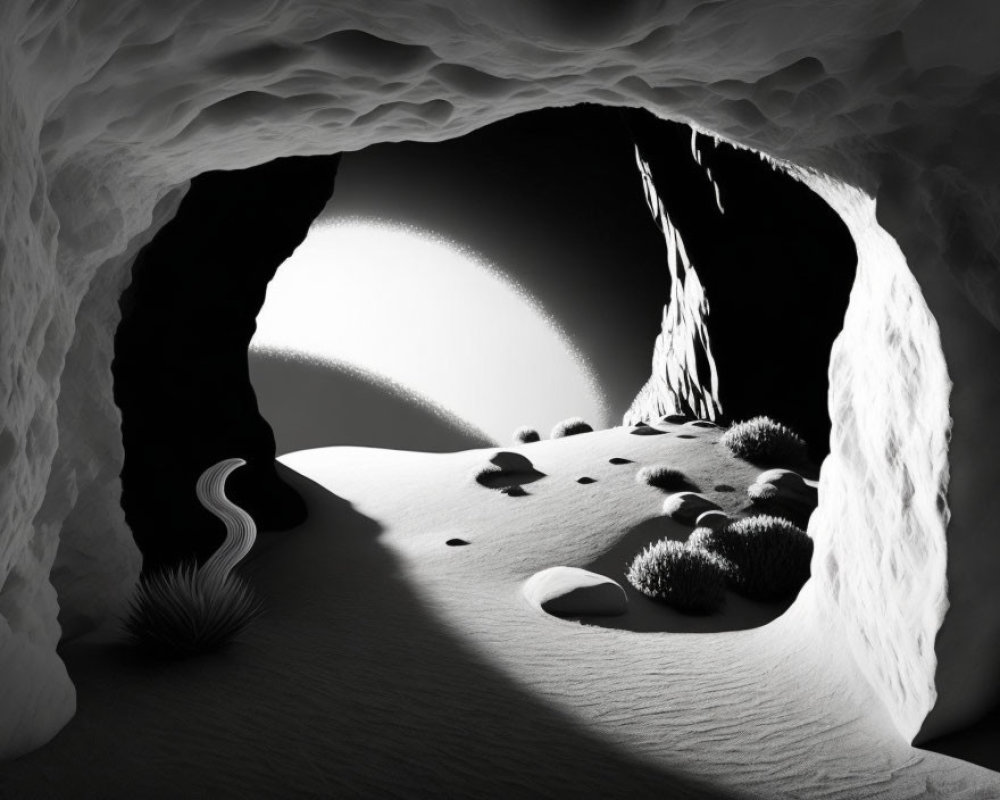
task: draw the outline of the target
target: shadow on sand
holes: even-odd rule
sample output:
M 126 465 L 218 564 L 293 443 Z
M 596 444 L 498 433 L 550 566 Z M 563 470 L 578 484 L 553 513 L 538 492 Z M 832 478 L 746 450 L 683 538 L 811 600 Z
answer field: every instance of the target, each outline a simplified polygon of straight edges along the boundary
M 79 714 L 52 743 L 0 770 L 0 795 L 9 800 L 46 797 L 156 800 L 160 798 L 515 797 L 720 797 L 719 790 L 659 769 L 591 733 L 494 667 L 436 618 L 402 574 L 395 557 L 379 543 L 380 526 L 344 500 L 282 466 L 281 473 L 303 495 L 310 509 L 309 522 L 291 532 L 270 535 L 245 568 L 269 608 L 233 647 L 217 654 L 175 663 L 144 664 L 111 643 L 77 641 L 61 651 L 79 693 Z

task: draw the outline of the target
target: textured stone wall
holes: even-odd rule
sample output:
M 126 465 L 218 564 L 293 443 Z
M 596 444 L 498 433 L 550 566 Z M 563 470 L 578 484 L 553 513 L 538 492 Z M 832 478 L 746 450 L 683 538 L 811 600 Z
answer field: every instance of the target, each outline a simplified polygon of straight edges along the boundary
M 895 455 L 866 452 L 873 445 L 849 442 L 856 408 L 874 402 L 835 386 L 835 439 L 845 445 L 824 470 L 824 525 L 816 558 L 839 553 L 840 536 L 864 547 L 849 561 L 856 575 L 825 579 L 823 606 L 844 636 L 854 636 L 857 666 L 878 689 L 904 736 L 911 736 L 931 701 L 935 650 L 939 683 L 970 688 L 962 697 L 938 685 L 941 729 L 958 724 L 986 699 L 985 682 L 997 673 L 997 603 L 981 581 L 998 567 L 994 549 L 979 546 L 995 536 L 995 498 L 984 459 L 993 454 L 995 385 L 974 371 L 993 350 L 1000 297 L 997 230 L 1000 50 L 995 47 L 1000 5 L 968 0 L 891 0 L 879 3 L 630 1 L 584 5 L 534 0 L 394 3 L 251 0 L 217 3 L 8 0 L 0 6 L 0 394 L 0 756 L 20 753 L 51 737 L 73 712 L 73 690 L 54 649 L 59 635 L 56 591 L 49 579 L 62 531 L 74 528 L 81 558 L 62 557 L 57 580 L 67 591 L 62 621 L 103 612 L 78 608 L 68 589 L 92 571 L 82 551 L 121 565 L 100 579 L 110 597 L 129 578 L 132 560 L 113 509 L 117 468 L 95 464 L 121 457 L 104 348 L 75 342 L 115 324 L 107 300 L 86 299 L 91 287 L 120 287 L 130 245 L 161 222 L 167 195 L 204 170 L 252 166 L 280 156 L 339 152 L 390 139 L 443 139 L 524 110 L 585 102 L 640 106 L 853 185 L 878 200 L 877 215 L 898 243 L 939 326 L 939 343 L 894 255 L 898 308 L 851 313 L 872 335 L 866 352 L 841 348 L 836 375 L 869 374 L 864 362 L 927 358 L 928 369 L 895 372 L 875 403 L 890 415 L 921 415 L 919 422 L 892 421 L 906 437 L 894 443 Z M 940 551 L 947 509 L 940 503 L 947 381 L 940 355 L 954 383 L 948 562 L 951 608 L 937 642 L 928 641 L 942 610 Z M 847 633 L 866 606 L 890 608 L 915 626 L 887 626 L 880 638 Z M 84 374 L 91 383 L 87 422 L 75 425 L 70 402 Z M 873 483 L 890 493 L 872 514 L 863 509 Z M 894 337 L 913 321 L 913 348 L 901 348 Z M 887 524 L 874 538 L 846 527 Z M 836 516 L 837 501 L 857 503 L 858 512 Z M 986 315 L 976 323 L 958 288 Z M 913 592 L 915 563 L 930 591 Z M 839 650 L 845 640 L 831 632 L 828 645 Z M 908 512 L 891 519 L 892 504 Z
M 700 392 L 711 391 L 723 425 L 765 414 L 791 427 L 806 441 L 817 464 L 828 454 L 831 425 L 827 406 L 828 368 L 832 343 L 841 331 L 858 260 L 854 241 L 840 217 L 810 189 L 758 154 L 692 132 L 689 127 L 657 118 L 642 109 L 622 112 L 644 161 L 645 183 L 658 194 L 656 215 L 668 217 L 668 252 L 683 238 L 682 258 L 696 266 L 698 290 L 695 305 L 689 291 L 671 288 L 670 305 L 653 357 L 652 376 L 625 423 L 654 416 L 660 408 L 683 410 L 676 398 L 691 392 L 691 408 L 701 404 Z
M 831 354 L 829 404 L 833 427 L 831 452 L 821 468 L 820 505 L 810 520 L 809 532 L 815 543 L 812 597 L 845 637 L 861 671 L 879 688 L 896 725 L 909 738 L 913 738 L 936 701 L 934 640 L 948 607 L 946 587 L 948 451 L 950 381 L 935 320 L 898 244 L 876 223 L 874 200 L 861 192 L 808 174 L 804 179 L 834 207 L 850 227 L 860 258 L 844 326 Z
M 719 400 L 719 379 L 708 331 L 710 308 L 699 275 L 688 257 L 682 237 L 670 219 L 656 190 L 649 167 L 636 146 L 636 159 L 648 205 L 655 221 L 663 234 L 666 247 L 669 284 L 669 297 L 663 312 L 662 328 L 654 343 L 651 378 L 642 388 L 623 418 L 624 425 L 659 419 L 662 415 L 683 414 L 699 419 L 717 420 L 723 412 Z

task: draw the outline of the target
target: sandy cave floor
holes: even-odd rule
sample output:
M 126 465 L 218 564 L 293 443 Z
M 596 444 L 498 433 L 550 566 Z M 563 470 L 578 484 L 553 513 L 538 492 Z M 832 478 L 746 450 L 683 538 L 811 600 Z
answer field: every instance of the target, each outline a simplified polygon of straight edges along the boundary
M 813 610 L 809 584 L 789 610 L 730 598 L 726 612 L 714 618 L 687 618 L 636 594 L 623 579 L 624 555 L 661 536 L 685 538 L 690 528 L 657 519 L 665 493 L 634 481 L 643 464 L 672 463 L 730 514 L 746 507 L 744 489 L 761 471 L 728 455 L 715 429 L 663 424 L 664 435 L 637 436 L 622 428 L 515 447 L 436 454 L 348 447 L 300 451 L 281 458 L 310 507 L 310 521 L 290 533 L 262 533 L 244 569 L 266 600 L 269 611 L 229 651 L 185 662 L 153 665 L 100 638 L 73 643 L 61 650 L 79 692 L 79 714 L 50 745 L 0 768 L 0 798 L 47 798 L 542 797 L 1000 798 L 1000 774 L 900 742 L 865 683 L 817 644 L 827 635 Z M 536 571 L 557 565 L 588 567 L 620 580 L 629 592 L 630 613 L 605 627 L 549 617 L 526 602 L 520 585 Z M 522 453 L 544 477 L 526 485 L 527 497 L 511 497 L 476 484 L 475 475 L 500 450 Z

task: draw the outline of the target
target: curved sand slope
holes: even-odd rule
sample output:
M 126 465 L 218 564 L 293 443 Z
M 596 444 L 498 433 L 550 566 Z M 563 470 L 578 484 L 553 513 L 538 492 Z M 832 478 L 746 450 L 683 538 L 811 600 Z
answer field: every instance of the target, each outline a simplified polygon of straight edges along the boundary
M 80 692 L 80 713 L 50 745 L 0 770 L 0 795 L 6 798 L 347 797 L 547 797 L 980 798 L 1000 795 L 1000 774 L 906 745 L 851 665 L 811 655 L 824 631 L 813 613 L 808 584 L 787 613 L 761 628 L 709 633 L 608 629 L 550 617 L 531 607 L 520 593 L 523 581 L 542 568 L 559 565 L 614 568 L 607 554 L 658 515 L 665 492 L 636 482 L 634 473 L 645 464 L 673 463 L 730 514 L 745 506 L 745 489 L 761 470 L 731 458 L 718 443 L 718 430 L 663 424 L 665 435 L 633 436 L 626 427 L 512 448 L 546 476 L 524 486 L 528 494 L 513 498 L 474 480 L 499 449 L 431 454 L 344 447 L 297 452 L 282 458 L 311 508 L 310 522 L 289 534 L 262 534 L 245 568 L 269 609 L 235 647 L 215 657 L 152 667 L 100 642 L 76 643 L 62 652 Z M 681 617 L 630 592 L 630 619 L 661 619 L 667 630 Z M 682 538 L 690 528 L 661 522 L 654 533 Z M 465 539 L 469 546 L 448 547 L 452 538 Z

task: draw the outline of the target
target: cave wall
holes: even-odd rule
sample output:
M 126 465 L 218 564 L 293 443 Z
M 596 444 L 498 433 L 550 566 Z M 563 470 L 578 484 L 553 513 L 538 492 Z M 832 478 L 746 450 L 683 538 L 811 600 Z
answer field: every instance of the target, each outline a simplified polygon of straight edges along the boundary
M 115 468 L 96 469 L 97 460 L 122 458 L 110 378 L 110 350 L 91 351 L 85 341 L 97 330 L 107 343 L 114 317 L 106 301 L 85 300 L 90 286 L 123 286 L 129 245 L 163 222 L 157 205 L 200 172 L 253 166 L 279 157 L 351 151 L 382 140 L 448 138 L 520 111 L 585 102 L 642 107 L 823 175 L 878 201 L 874 213 L 900 248 L 877 253 L 895 275 L 906 263 L 917 289 L 895 294 L 903 308 L 868 308 L 870 330 L 886 331 L 859 353 L 845 346 L 830 394 L 838 400 L 831 441 L 849 440 L 852 416 L 872 399 L 840 388 L 874 353 L 878 362 L 912 315 L 907 367 L 881 375 L 879 402 L 889 415 L 927 414 L 923 423 L 898 429 L 894 458 L 853 459 L 856 441 L 824 466 L 815 568 L 825 564 L 841 539 L 855 543 L 851 580 L 819 582 L 805 597 L 833 655 L 848 647 L 902 735 L 910 738 L 934 702 L 925 735 L 959 725 L 992 696 L 986 685 L 998 671 L 996 623 L 1000 611 L 983 576 L 996 571 L 992 444 L 996 440 L 993 370 L 974 370 L 994 353 L 999 304 L 997 156 L 1000 6 L 969 0 L 897 0 L 864 4 L 721 2 L 571 4 L 533 0 L 504 3 L 315 4 L 277 0 L 203 4 L 11 0 L 0 7 L 0 242 L 0 393 L 0 708 L 0 756 L 21 753 L 49 739 L 73 713 L 73 688 L 54 650 L 60 631 L 51 572 L 66 518 L 95 535 L 81 550 L 122 566 L 107 581 L 126 582 L 135 564 L 114 511 L 87 498 L 115 496 Z M 872 481 L 898 494 L 880 506 L 920 507 L 921 525 L 907 526 L 865 506 Z M 906 606 L 917 628 L 885 626 L 885 637 L 864 637 L 880 625 L 867 608 Z M 60 397 L 88 380 L 93 417 L 78 426 Z M 944 474 L 938 443 L 948 442 L 942 403 L 951 390 L 948 502 L 940 502 Z M 90 568 L 65 552 L 58 580 L 66 587 Z M 928 592 L 912 592 L 914 562 L 930 580 Z M 66 594 L 61 617 L 72 617 L 78 600 Z M 76 369 L 93 351 L 97 359 L 83 376 Z M 932 326 L 921 316 L 921 301 L 937 316 Z M 948 582 L 947 617 L 938 587 Z
M 719 385 L 719 376 L 713 349 L 715 339 L 710 332 L 711 316 L 709 302 L 699 274 L 689 256 L 682 237 L 664 206 L 650 167 L 637 144 L 636 160 L 649 210 L 664 238 L 669 296 L 663 310 L 661 329 L 654 342 L 651 374 L 623 416 L 623 425 L 634 425 L 656 420 L 666 415 L 681 414 L 692 418 L 723 422 Z
M 312 158 L 288 157 L 243 170 L 205 173 L 194 178 L 175 215 L 133 259 L 129 287 L 121 295 L 122 318 L 115 336 L 114 399 L 122 414 L 121 432 L 125 449 L 121 503 L 129 526 L 142 554 L 145 573 L 208 557 L 225 539 L 225 525 L 202 507 L 193 490 L 201 472 L 223 459 L 237 457 L 248 462 L 229 480 L 229 497 L 252 515 L 260 530 L 283 530 L 303 522 L 306 512 L 303 501 L 276 475 L 274 434 L 259 412 L 250 378 L 247 352 L 270 278 L 301 242 L 332 193 L 339 155 Z M 104 459 L 110 467 L 122 461 L 120 457 Z
M 937 668 L 934 677 L 938 700 L 920 729 L 919 741 L 953 729 L 1000 701 L 1000 534 L 1000 499 L 996 453 L 1000 452 L 1000 332 L 994 295 L 997 273 L 990 270 L 999 216 L 981 217 L 986 207 L 1000 208 L 1000 174 L 994 165 L 981 176 L 989 185 L 981 196 L 971 198 L 963 193 L 952 170 L 916 172 L 910 164 L 898 164 L 881 184 L 876 196 L 877 223 L 897 241 L 938 327 L 944 359 L 951 382 L 948 410 L 952 421 L 946 443 L 937 442 L 947 453 L 948 484 L 946 496 L 938 499 L 948 525 L 945 539 L 948 612 L 936 638 Z M 975 313 L 970 306 L 970 297 L 982 313 Z
M 946 580 L 948 507 L 945 498 L 948 486 L 949 379 L 937 322 L 896 241 L 877 224 L 875 201 L 861 192 L 816 176 L 801 176 L 832 205 L 849 226 L 858 249 L 857 275 L 842 331 L 831 352 L 829 399 L 833 428 L 830 456 L 823 463 L 820 479 L 821 504 L 810 520 L 809 531 L 815 543 L 811 589 L 828 625 L 839 630 L 867 678 L 881 690 L 895 724 L 911 739 L 937 701 L 935 639 L 949 605 Z
M 707 416 L 695 408 L 705 406 L 701 387 L 711 387 L 716 406 L 710 418 L 726 424 L 764 414 L 789 425 L 805 439 L 817 464 L 828 454 L 831 425 L 827 404 L 827 373 L 833 341 L 841 331 L 858 257 L 849 231 L 836 213 L 810 189 L 755 153 L 696 135 L 685 125 L 658 119 L 640 108 L 623 111 L 635 140 L 645 184 L 655 197 L 654 217 L 666 236 L 671 258 L 686 261 L 698 285 L 697 298 L 688 298 L 686 288 L 675 296 L 674 286 L 654 353 L 651 379 L 625 416 L 626 425 L 674 412 Z M 677 316 L 690 318 L 682 326 L 674 323 Z

